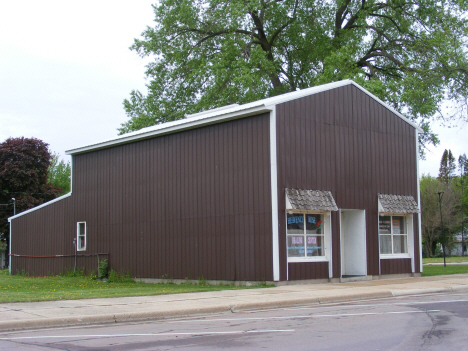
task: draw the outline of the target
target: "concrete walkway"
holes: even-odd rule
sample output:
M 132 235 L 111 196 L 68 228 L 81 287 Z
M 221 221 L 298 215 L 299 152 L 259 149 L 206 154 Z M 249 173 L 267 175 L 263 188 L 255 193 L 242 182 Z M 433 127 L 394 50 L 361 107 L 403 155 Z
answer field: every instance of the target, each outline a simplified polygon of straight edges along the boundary
M 56 326 L 119 322 L 213 313 L 230 311 L 234 312 L 247 309 L 259 309 L 309 304 L 319 304 L 337 302 L 442 292 L 468 292 L 468 273 L 446 276 L 390 279 L 343 283 L 290 285 L 271 288 L 244 290 L 150 296 L 55 301 L 45 302 L 13 303 L 0 304 L 0 331 L 31 328 L 38 328 Z

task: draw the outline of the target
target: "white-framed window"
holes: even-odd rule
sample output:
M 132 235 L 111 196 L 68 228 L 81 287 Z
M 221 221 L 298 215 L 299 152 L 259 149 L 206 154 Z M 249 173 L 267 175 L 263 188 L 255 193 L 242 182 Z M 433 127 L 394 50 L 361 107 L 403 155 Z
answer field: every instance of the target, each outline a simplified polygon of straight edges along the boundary
M 326 254 L 325 245 L 325 231 L 324 214 L 303 213 L 287 213 L 287 249 L 288 261 L 314 259 L 321 258 L 325 259 Z
M 408 219 L 406 216 L 398 215 L 381 215 L 379 218 L 380 255 L 395 255 L 408 254 Z
M 87 234 L 86 226 L 86 222 L 77 222 L 77 251 L 84 251 L 86 250 Z

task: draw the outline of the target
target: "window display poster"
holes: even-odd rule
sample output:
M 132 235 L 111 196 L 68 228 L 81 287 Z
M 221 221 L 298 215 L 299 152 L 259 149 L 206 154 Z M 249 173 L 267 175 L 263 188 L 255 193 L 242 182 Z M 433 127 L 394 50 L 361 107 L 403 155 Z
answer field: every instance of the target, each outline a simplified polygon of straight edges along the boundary
M 393 222 L 393 234 L 400 234 L 400 219 L 395 219 L 394 217 Z
M 287 224 L 299 224 L 304 222 L 303 215 L 301 214 L 297 214 L 289 215 L 288 213 Z
M 305 253 L 304 242 L 304 237 L 302 236 L 294 236 L 288 235 L 288 257 L 303 257 Z
M 303 243 L 303 237 L 300 237 L 295 236 L 291 237 L 291 243 L 294 245 L 302 245 Z
M 391 223 L 390 216 L 381 216 L 383 217 L 379 217 L 379 230 L 380 234 L 391 234 Z

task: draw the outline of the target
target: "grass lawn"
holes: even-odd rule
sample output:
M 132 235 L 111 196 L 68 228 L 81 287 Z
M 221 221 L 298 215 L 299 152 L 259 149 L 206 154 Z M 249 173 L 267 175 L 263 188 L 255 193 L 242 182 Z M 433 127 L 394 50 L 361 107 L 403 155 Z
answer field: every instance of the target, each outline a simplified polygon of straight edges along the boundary
M 468 265 L 448 265 L 445 267 L 442 265 L 433 266 L 429 266 L 425 265 L 423 268 L 422 276 L 427 276 L 446 275 L 451 274 L 468 273 Z
M 166 284 L 137 283 L 132 281 L 114 282 L 105 282 L 91 279 L 90 277 L 70 277 L 64 276 L 42 277 L 28 277 L 16 275 L 9 276 L 7 269 L 0 272 L 0 303 L 10 302 L 33 301 L 38 301 L 70 299 L 96 298 L 153 295 L 209 291 L 228 290 L 267 287 L 263 285 L 251 287 L 236 287 L 228 285 L 218 285 Z
M 468 262 L 468 257 L 464 256 L 465 257 L 458 256 L 454 256 L 456 257 L 446 257 L 446 263 L 451 263 Z M 437 258 L 423 258 L 423 263 L 443 263 L 443 257 L 439 257 Z

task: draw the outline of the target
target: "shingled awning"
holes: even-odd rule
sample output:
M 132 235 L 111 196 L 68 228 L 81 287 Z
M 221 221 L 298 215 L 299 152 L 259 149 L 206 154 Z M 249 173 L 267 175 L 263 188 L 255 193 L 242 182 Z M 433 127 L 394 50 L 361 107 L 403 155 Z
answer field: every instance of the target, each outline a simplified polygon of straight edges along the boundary
M 314 190 L 290 189 L 286 188 L 286 193 L 287 203 L 286 210 L 295 210 L 318 211 L 338 211 L 338 208 L 332 195 L 330 191 Z
M 379 213 L 384 213 L 389 214 L 396 213 L 394 214 L 416 213 L 420 212 L 418 205 L 412 196 L 395 195 L 383 194 L 378 194 L 379 210 L 378 208 Z

